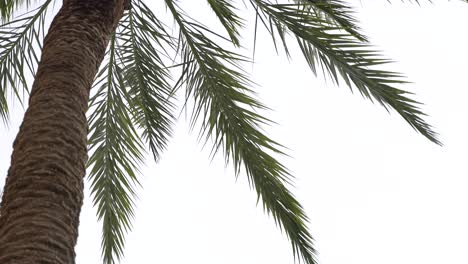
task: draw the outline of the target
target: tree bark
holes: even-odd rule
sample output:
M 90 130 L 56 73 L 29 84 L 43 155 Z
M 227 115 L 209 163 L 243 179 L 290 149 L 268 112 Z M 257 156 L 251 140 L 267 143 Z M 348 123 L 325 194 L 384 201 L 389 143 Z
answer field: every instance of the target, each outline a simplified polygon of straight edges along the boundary
M 128 3 L 126 0 L 64 0 L 62 7 L 54 19 L 45 40 L 41 59 L 33 85 L 28 108 L 13 147 L 13 153 L 0 208 L 0 264 L 53 264 L 66 264 L 75 263 L 75 247 L 78 235 L 79 215 L 83 198 L 83 181 L 87 156 L 87 122 L 86 113 L 88 106 L 89 92 L 111 36 Z

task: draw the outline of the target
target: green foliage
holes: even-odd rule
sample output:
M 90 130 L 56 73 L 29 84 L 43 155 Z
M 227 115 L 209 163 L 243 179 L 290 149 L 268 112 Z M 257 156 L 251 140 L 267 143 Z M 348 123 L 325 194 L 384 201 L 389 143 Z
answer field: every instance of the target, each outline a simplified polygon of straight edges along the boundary
M 299 203 L 286 187 L 291 178 L 286 169 L 267 152 L 280 153 L 278 144 L 270 139 L 259 130 L 259 125 L 270 121 L 254 112 L 256 108 L 265 109 L 262 104 L 249 95 L 253 92 L 246 86 L 250 84 L 247 76 L 240 71 L 237 66 L 242 62 L 242 57 L 226 50 L 212 41 L 208 36 L 209 30 L 202 25 L 190 20 L 177 6 L 172 0 L 166 0 L 166 4 L 180 28 L 181 41 L 181 52 L 185 66 L 183 71 L 188 93 L 195 98 L 195 107 L 192 118 L 192 124 L 198 119 L 202 119 L 202 127 L 201 134 L 213 139 L 213 154 L 222 149 L 226 158 L 226 163 L 233 162 L 237 174 L 241 171 L 241 166 L 244 165 L 250 183 L 257 192 L 258 198 L 262 200 L 264 209 L 271 214 L 279 226 L 283 229 L 290 239 L 294 254 L 302 257 L 306 263 L 315 263 L 314 255 L 315 251 L 312 245 L 312 238 L 306 227 L 307 218 Z M 255 109 L 249 111 L 246 107 Z
M 29 7 L 32 1 L 30 0 L 0 0 L 0 16 L 3 21 L 9 20 L 15 11 L 24 5 L 28 6 Z
M 401 74 L 380 69 L 377 67 L 390 62 L 384 58 L 369 45 L 361 41 L 352 34 L 348 33 L 334 23 L 317 15 L 312 11 L 315 7 L 309 0 L 303 4 L 274 4 L 264 0 L 251 0 L 252 3 L 258 7 L 258 15 L 275 28 L 277 33 L 281 38 L 287 52 L 287 44 L 284 36 L 290 31 L 296 38 L 311 69 L 316 73 L 317 63 L 324 69 L 337 84 L 342 80 L 351 88 L 356 87 L 363 96 L 371 100 L 375 100 L 386 108 L 392 108 L 396 111 L 417 131 L 436 144 L 441 144 L 436 137 L 436 133 L 432 129 L 422 118 L 423 114 L 418 107 L 419 103 L 408 97 L 409 92 L 394 87 L 394 85 L 406 83 Z
M 90 129 L 89 147 L 92 153 L 87 165 L 91 168 L 90 175 L 92 196 L 94 205 L 97 206 L 98 218 L 103 222 L 103 231 L 102 242 L 104 263 L 114 263 L 114 256 L 120 258 L 123 253 L 124 235 L 131 227 L 131 222 L 133 215 L 133 199 L 135 195 L 135 186 L 138 182 L 137 177 L 137 168 L 143 158 L 142 151 L 142 143 L 131 120 L 129 103 L 130 99 L 127 91 L 122 68 L 118 64 L 118 56 L 116 48 L 116 37 L 113 36 L 109 51 L 109 59 L 98 75 L 95 87 L 98 91 L 91 99 L 91 106 L 92 112 L 89 119 Z
M 174 105 L 171 101 L 173 94 L 173 89 L 169 82 L 170 78 L 169 68 L 165 65 L 161 56 L 168 53 L 165 47 L 173 49 L 172 39 L 166 31 L 164 26 L 142 1 L 136 0 L 133 4 L 133 8 L 120 24 L 120 30 L 117 35 L 119 39 L 118 51 L 121 56 L 119 61 L 123 66 L 125 79 L 127 83 L 131 102 L 133 119 L 139 128 L 143 130 L 143 136 L 153 154 L 155 161 L 159 159 L 162 150 L 166 147 L 168 139 L 172 133 L 171 129 L 174 118 Z
M 39 7 L 10 21 L 0 25 L 0 115 L 4 122 L 7 122 L 9 113 L 8 100 L 9 93 L 22 103 L 25 93 L 28 93 L 28 84 L 26 78 L 27 71 L 34 76 L 40 56 L 39 52 L 44 38 L 45 30 L 45 20 L 49 6 L 52 0 L 47 0 Z M 5 10 L 2 5 L 13 5 L 13 1 L 0 1 L 0 8 L 2 15 Z
M 241 48 L 241 30 L 245 22 L 232 0 L 206 0 L 209 6 L 227 34 L 225 37 L 188 16 L 175 0 L 164 1 L 178 28 L 178 34 L 174 36 L 142 0 L 132 0 L 132 9 L 125 14 L 110 42 L 106 58 L 96 78 L 90 105 L 89 125 L 90 129 L 89 142 L 90 158 L 88 162 L 93 200 L 103 225 L 102 253 L 105 264 L 115 263 L 122 257 L 126 233 L 131 229 L 134 212 L 134 201 L 138 185 L 139 167 L 144 160 L 146 145 L 155 159 L 159 159 L 171 135 L 176 108 L 173 102 L 175 90 L 186 88 L 186 106 L 193 102 L 191 126 L 200 125 L 200 136 L 212 144 L 212 155 L 222 152 L 227 164 L 232 163 L 237 176 L 245 171 L 249 183 L 255 190 L 266 212 L 271 215 L 290 240 L 295 258 L 309 264 L 316 263 L 312 237 L 307 228 L 308 219 L 302 207 L 289 190 L 293 177 L 275 157 L 283 155 L 283 147 L 263 133 L 260 127 L 273 122 L 258 113 L 268 108 L 256 99 L 249 76 L 241 68 L 247 58 L 226 48 L 214 40 L 220 40 Z M 397 87 L 406 82 L 401 74 L 381 69 L 389 62 L 373 49 L 359 27 L 352 10 L 343 0 L 293 0 L 280 2 L 271 0 L 249 0 L 257 17 L 271 35 L 275 47 L 282 46 L 289 56 L 289 43 L 291 39 L 297 42 L 314 74 L 319 67 L 337 84 L 343 82 L 352 89 L 356 89 L 365 97 L 399 113 L 412 127 L 433 142 L 440 144 L 435 133 L 423 119 L 424 113 L 418 108 L 419 103 L 410 98 L 410 93 Z M 44 37 L 46 13 L 52 0 L 45 0 L 39 7 L 0 26 L 0 115 L 5 122 L 8 117 L 8 96 L 21 100 L 28 90 L 24 71 L 34 74 L 39 58 L 38 52 Z M 11 19 L 13 12 L 23 4 L 29 5 L 31 1 L 0 0 L 0 14 L 4 22 Z M 170 69 L 175 59 L 180 57 L 181 75 L 173 88 Z
M 171 134 L 173 104 L 169 101 L 172 88 L 168 83 L 169 74 L 160 57 L 157 43 L 162 47 L 170 41 L 162 26 L 148 7 L 142 1 L 135 1 L 132 8 L 121 21 L 117 30 L 111 41 L 107 60 L 97 77 L 94 88 L 97 92 L 91 100 L 90 133 L 89 145 L 92 152 L 88 165 L 91 169 L 90 175 L 93 200 L 98 210 L 98 217 L 103 223 L 102 244 L 104 263 L 113 263 L 123 255 L 125 233 L 130 230 L 134 211 L 135 188 L 138 184 L 138 166 L 143 160 L 143 140 L 148 144 L 155 158 L 159 157 L 160 151 L 165 148 L 168 138 Z
M 243 27 L 243 22 L 241 18 L 236 15 L 236 8 L 232 4 L 230 0 L 208 0 L 208 2 L 214 12 L 226 30 L 233 44 L 238 47 L 240 46 L 239 33 L 238 28 Z
M 367 38 L 361 33 L 361 30 L 357 24 L 359 23 L 353 15 L 353 11 L 351 7 L 347 6 L 345 2 L 341 0 L 296 0 L 297 3 L 302 4 L 305 9 L 310 12 L 310 11 L 314 12 L 316 17 L 319 17 L 326 21 L 330 24 L 332 24 L 346 31 L 357 39 L 361 41 L 368 42 Z

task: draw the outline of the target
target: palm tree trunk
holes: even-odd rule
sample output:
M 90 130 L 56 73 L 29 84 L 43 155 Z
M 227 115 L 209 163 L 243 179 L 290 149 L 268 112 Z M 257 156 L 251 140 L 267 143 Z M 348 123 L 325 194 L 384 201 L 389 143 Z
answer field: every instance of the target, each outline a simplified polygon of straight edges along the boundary
M 54 19 L 45 40 L 41 61 L 33 85 L 28 108 L 16 139 L 0 208 L 0 264 L 22 264 L 43 263 L 66 264 L 75 263 L 75 247 L 78 234 L 79 215 L 83 197 L 83 181 L 87 156 L 87 123 L 86 114 L 90 88 L 103 57 L 111 35 L 123 13 L 126 0 L 64 0 L 62 7 Z

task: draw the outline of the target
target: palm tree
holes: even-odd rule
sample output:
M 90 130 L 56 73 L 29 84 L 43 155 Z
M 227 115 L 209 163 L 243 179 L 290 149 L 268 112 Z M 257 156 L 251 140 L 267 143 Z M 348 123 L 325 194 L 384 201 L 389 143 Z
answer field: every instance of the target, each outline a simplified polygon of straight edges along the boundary
M 102 251 L 104 263 L 115 263 L 123 254 L 125 234 L 131 229 L 135 191 L 138 181 L 138 167 L 143 162 L 146 145 L 157 161 L 167 144 L 175 117 L 175 93 L 185 87 L 185 108 L 192 106 L 190 125 L 200 127 L 200 137 L 212 144 L 212 154 L 223 152 L 227 163 L 233 163 L 236 174 L 244 170 L 266 212 L 271 215 L 290 240 L 295 257 L 309 264 L 317 262 L 312 237 L 307 228 L 307 216 L 299 203 L 287 188 L 292 181 L 292 175 L 274 156 L 283 155 L 283 147 L 260 130 L 260 125 L 272 122 L 256 112 L 267 107 L 255 98 L 251 82 L 241 66 L 250 59 L 227 48 L 226 42 L 238 49 L 241 45 L 240 31 L 244 22 L 232 0 L 207 0 L 208 4 L 227 33 L 215 32 L 189 16 L 175 0 L 163 1 L 179 32 L 175 35 L 142 0 L 64 0 L 45 37 L 47 15 L 54 1 L 42 0 L 35 9 L 30 1 L 0 0 L 0 12 L 4 21 L 0 27 L 0 113 L 4 121 L 8 122 L 9 96 L 23 103 L 25 93 L 29 96 L 29 105 L 16 140 L 0 208 L 0 263 L 74 263 L 80 209 L 83 198 L 83 180 L 88 166 L 94 203 L 98 210 L 98 218 L 103 222 Z M 373 50 L 352 16 L 352 10 L 345 2 L 338 0 L 299 0 L 281 3 L 268 0 L 250 0 L 258 26 L 264 25 L 278 49 L 283 46 L 287 54 L 292 35 L 313 71 L 320 66 L 336 84 L 341 81 L 351 88 L 356 89 L 365 97 L 399 113 L 413 128 L 434 143 L 440 144 L 435 133 L 423 119 L 417 102 L 408 97 L 408 92 L 396 87 L 405 83 L 401 74 L 380 69 L 381 65 L 390 62 Z M 27 74 L 34 75 L 32 90 L 28 91 Z M 28 12 L 19 16 L 12 15 L 21 7 L 26 7 Z M 174 72 L 180 74 L 173 83 L 170 78 Z

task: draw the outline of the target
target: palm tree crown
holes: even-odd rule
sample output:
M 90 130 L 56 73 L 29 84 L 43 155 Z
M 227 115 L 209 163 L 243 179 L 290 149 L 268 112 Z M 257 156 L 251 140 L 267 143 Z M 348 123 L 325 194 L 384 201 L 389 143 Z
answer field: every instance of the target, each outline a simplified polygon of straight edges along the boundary
M 242 65 L 250 59 L 227 47 L 226 43 L 240 49 L 242 40 L 240 34 L 245 21 L 239 14 L 236 0 L 206 0 L 226 32 L 215 32 L 187 14 L 177 0 L 164 0 L 177 34 L 167 26 L 171 21 L 163 21 L 141 0 L 132 0 L 130 8 L 121 20 L 110 41 L 106 57 L 95 80 L 88 119 L 89 123 L 89 174 L 94 204 L 97 208 L 99 219 L 103 222 L 102 251 L 104 263 L 114 263 L 123 255 L 125 233 L 130 230 L 134 209 L 135 189 L 138 185 L 138 169 L 144 158 L 145 148 L 149 148 L 155 160 L 159 159 L 172 133 L 172 127 L 177 115 L 175 96 L 178 90 L 185 88 L 185 108 L 191 107 L 191 126 L 200 128 L 200 137 L 212 145 L 212 155 L 222 152 L 227 163 L 232 163 L 237 174 L 244 170 L 251 185 L 256 191 L 265 211 L 271 215 L 290 240 L 295 257 L 309 264 L 316 263 L 315 251 L 312 237 L 307 228 L 308 219 L 302 207 L 287 187 L 292 183 L 292 175 L 274 156 L 284 154 L 282 145 L 268 137 L 259 127 L 272 122 L 257 111 L 268 108 L 256 99 L 249 76 L 242 69 Z M 291 41 L 297 42 L 312 71 L 316 73 L 319 67 L 337 84 L 341 82 L 388 109 L 393 109 L 413 128 L 434 143 L 440 144 L 434 131 L 423 119 L 424 114 L 410 93 L 400 88 L 406 81 L 400 73 L 382 70 L 382 65 L 391 62 L 373 49 L 357 24 L 352 8 L 342 0 L 300 0 L 290 1 L 250 0 L 245 2 L 256 19 L 256 28 L 263 26 L 270 34 L 275 47 L 284 49 L 287 55 Z M 0 114 L 4 121 L 8 121 L 8 97 L 22 101 L 28 92 L 27 74 L 34 75 L 39 59 L 39 53 L 46 29 L 46 17 L 53 7 L 53 0 L 41 0 L 34 8 L 32 1 L 0 0 L 0 13 L 2 17 L 0 45 Z M 28 12 L 18 16 L 12 16 L 22 6 L 28 7 Z

